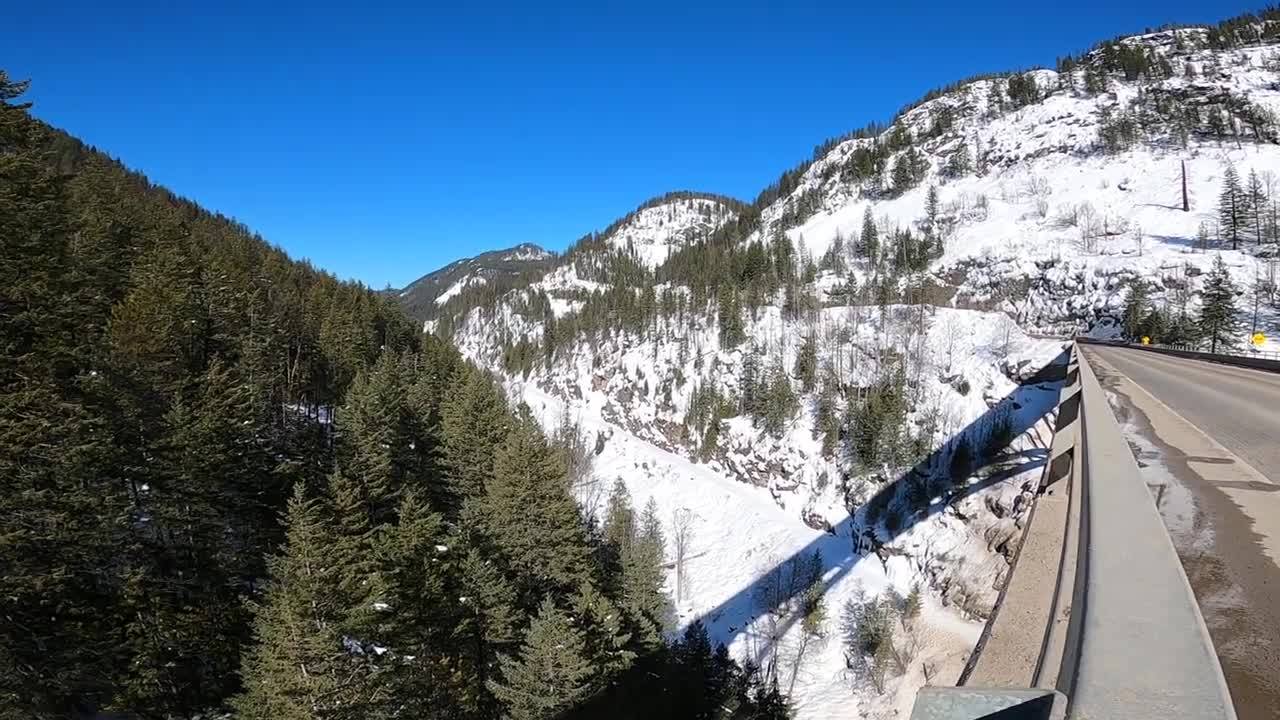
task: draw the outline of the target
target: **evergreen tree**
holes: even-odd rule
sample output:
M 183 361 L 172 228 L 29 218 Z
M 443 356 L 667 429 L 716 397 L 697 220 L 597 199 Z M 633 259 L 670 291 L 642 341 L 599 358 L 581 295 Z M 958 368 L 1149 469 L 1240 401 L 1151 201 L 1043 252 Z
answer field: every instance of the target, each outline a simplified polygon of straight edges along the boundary
M 501 657 L 501 679 L 490 680 L 488 687 L 506 709 L 506 716 L 514 720 L 551 720 L 589 696 L 595 669 L 588 663 L 586 642 L 581 631 L 549 598 L 545 598 L 527 632 L 518 657 Z
M 386 649 L 380 654 L 374 651 L 382 693 L 391 700 L 387 713 L 424 718 L 452 718 L 475 706 L 477 699 L 467 693 L 467 678 L 475 672 L 473 659 L 452 635 L 463 620 L 456 601 L 458 584 L 453 575 L 454 560 L 442 518 L 432 511 L 413 489 L 405 491 L 397 509 L 398 523 L 378 534 L 374 552 L 381 574 L 380 595 L 370 606 L 372 616 L 360 636 L 367 645 Z
M 859 255 L 870 264 L 874 265 L 878 262 L 880 246 L 877 228 L 869 205 L 864 213 L 862 230 L 858 245 Z
M 418 475 L 414 444 L 421 440 L 414 426 L 415 417 L 405 403 L 407 386 L 402 377 L 399 362 L 391 353 L 383 353 L 367 372 L 358 373 L 337 416 L 339 439 L 339 464 L 345 474 L 358 482 L 362 498 L 362 507 L 370 527 L 391 521 L 407 478 Z
M 112 674 L 118 669 L 117 630 L 109 625 L 118 581 L 103 570 L 117 566 L 121 550 L 116 524 L 129 515 L 121 453 L 111 439 L 112 429 L 93 394 L 101 385 L 88 375 L 92 345 L 103 321 L 83 322 L 80 312 L 94 309 L 76 285 L 82 271 L 73 238 L 72 212 L 64 173 L 58 172 L 41 147 L 41 136 L 24 103 L 10 102 L 25 92 L 27 83 L 11 81 L 0 71 L 0 376 L 0 567 L 4 568 L 4 590 L 0 594 L 0 644 L 7 667 L 0 667 L 0 703 L 17 717 L 64 716 L 103 703 L 110 696 Z
M 968 174 L 972 168 L 972 163 L 968 145 L 962 142 L 948 157 L 944 170 L 944 174 L 948 177 L 953 179 L 962 177 Z
M 839 418 L 836 405 L 835 381 L 824 377 L 818 393 L 814 431 L 821 439 L 822 454 L 829 458 L 834 452 L 839 439 Z
M 1219 201 L 1219 214 L 1221 231 L 1224 236 L 1231 241 L 1232 249 L 1238 249 L 1239 240 L 1247 230 L 1247 197 L 1241 186 L 1240 179 L 1233 165 L 1228 164 L 1224 170 L 1223 185 Z
M 494 457 L 494 475 L 480 504 L 480 511 L 485 531 L 515 574 L 515 585 L 526 607 L 531 609 L 536 598 L 557 590 L 568 592 L 590 577 L 590 553 L 576 504 L 566 488 L 564 468 L 558 456 L 541 435 L 527 408 L 522 406 L 519 417 Z
M 1255 244 L 1261 245 L 1267 234 L 1265 219 L 1265 212 L 1268 201 L 1267 195 L 1262 181 L 1255 170 L 1251 170 L 1245 195 L 1248 206 L 1248 233 L 1253 236 Z
M 763 390 L 762 405 L 757 416 L 762 420 L 765 431 L 776 437 L 781 437 L 788 421 L 795 413 L 798 401 L 791 386 L 790 380 L 782 366 L 778 363 L 768 374 L 761 386 Z
M 498 674 L 499 654 L 514 652 L 521 638 L 521 628 L 528 619 L 520 608 L 516 591 L 508 577 L 508 573 L 496 557 L 496 549 L 479 537 L 465 538 L 459 535 L 449 547 L 463 554 L 459 570 L 459 611 L 461 616 L 453 632 L 452 641 L 468 659 L 466 664 L 475 672 L 464 673 L 462 678 L 467 687 L 458 703 L 466 707 L 477 707 L 480 715 L 491 715 L 495 709 L 488 687 L 489 681 Z
M 283 554 L 270 561 L 271 580 L 262 602 L 253 606 L 255 644 L 246 655 L 241 672 L 245 690 L 233 702 L 242 718 L 281 720 L 310 720 L 317 717 L 350 718 L 366 717 L 369 698 L 363 683 L 353 681 L 353 672 L 359 662 L 344 645 L 341 627 L 350 608 L 333 581 L 337 568 L 328 552 L 329 533 L 320 504 L 305 497 L 301 486 L 296 486 L 287 511 L 288 536 Z
M 509 431 L 510 421 L 506 402 L 501 391 L 487 374 L 473 367 L 464 370 L 447 392 L 442 406 L 441 433 L 443 444 L 443 463 L 448 475 L 453 499 L 451 513 L 456 513 L 465 499 L 480 497 L 492 478 L 496 452 Z
M 1145 281 L 1139 277 L 1132 280 L 1129 284 L 1129 288 L 1124 307 L 1122 323 L 1127 336 L 1131 341 L 1139 338 L 1140 326 L 1149 313 L 1149 289 Z
M 721 347 L 725 349 L 731 349 L 741 343 L 746 337 L 744 329 L 736 290 L 731 287 L 722 286 L 718 292 L 718 310 L 719 338 Z
M 1214 265 L 1206 278 L 1201 309 L 1198 323 L 1200 336 L 1209 342 L 1211 352 L 1216 353 L 1221 349 L 1227 352 L 1234 347 L 1238 328 L 1237 310 L 1235 304 L 1236 289 L 1224 262 L 1220 254 L 1215 260 Z
M 608 500 L 603 530 L 603 538 L 606 546 L 619 556 L 628 552 L 637 532 L 634 511 L 631 505 L 630 495 L 624 483 L 620 479 L 615 482 Z
M 924 229 L 927 237 L 931 237 L 938 232 L 938 223 L 941 212 L 941 206 L 938 191 L 936 185 L 930 185 L 926 198 L 926 220 Z
M 807 393 L 813 391 L 817 373 L 817 347 L 813 336 L 810 334 L 803 337 L 795 362 L 794 374 L 800 380 L 802 391 Z
M 622 596 L 632 614 L 645 622 L 645 641 L 654 646 L 661 642 L 662 634 L 671 620 L 671 604 L 662 589 L 665 579 L 665 542 L 656 504 L 652 497 L 644 509 L 636 535 L 622 556 L 623 586 Z

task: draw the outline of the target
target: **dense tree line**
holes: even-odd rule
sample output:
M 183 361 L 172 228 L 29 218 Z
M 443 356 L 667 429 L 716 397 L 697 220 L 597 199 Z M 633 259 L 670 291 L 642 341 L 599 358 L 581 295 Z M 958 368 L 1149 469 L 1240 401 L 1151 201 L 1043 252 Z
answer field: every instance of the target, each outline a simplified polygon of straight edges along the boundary
M 776 717 L 780 697 L 710 644 L 698 623 L 675 645 L 667 645 L 662 539 L 651 512 L 625 524 L 613 513 L 601 527 L 583 515 L 571 494 L 566 449 L 545 439 L 526 409 L 509 407 L 500 389 L 441 340 L 424 335 L 390 298 L 293 261 L 236 222 L 204 211 L 30 116 L 20 99 L 25 86 L 0 73 L 0 497 L 0 718 L 60 718 L 115 711 L 162 719 L 231 708 L 238 716 L 271 718 L 488 717 Z

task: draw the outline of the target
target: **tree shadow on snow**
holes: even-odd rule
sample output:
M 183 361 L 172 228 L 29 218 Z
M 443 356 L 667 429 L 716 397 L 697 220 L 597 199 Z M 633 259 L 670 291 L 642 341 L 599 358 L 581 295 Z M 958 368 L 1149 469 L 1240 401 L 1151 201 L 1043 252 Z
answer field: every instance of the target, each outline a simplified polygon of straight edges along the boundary
M 799 618 L 800 612 L 787 613 L 765 628 L 752 628 L 753 622 L 764 614 L 764 607 L 788 600 L 787 592 L 778 593 L 776 585 L 789 586 L 793 597 L 807 588 L 791 578 L 806 571 L 808 561 L 817 550 L 823 559 L 820 587 L 824 593 L 874 553 L 882 553 L 897 538 L 965 498 L 1031 470 L 1045 466 L 1049 452 L 1048 447 L 1034 447 L 1017 451 L 1004 451 L 984 457 L 982 451 L 994 432 L 1003 432 L 1008 439 L 1020 437 L 1053 411 L 1065 377 L 1068 353 L 1064 350 L 1058 357 L 968 425 L 951 436 L 934 451 L 891 482 L 884 483 L 874 495 L 840 523 L 761 574 L 759 578 L 700 616 L 714 638 L 728 644 L 749 633 L 751 659 L 760 664 L 775 644 Z M 950 477 L 954 455 L 963 442 L 971 446 L 973 460 L 963 483 L 952 483 Z M 827 607 L 829 616 L 839 609 Z M 1039 484 L 1039 477 L 1026 483 Z

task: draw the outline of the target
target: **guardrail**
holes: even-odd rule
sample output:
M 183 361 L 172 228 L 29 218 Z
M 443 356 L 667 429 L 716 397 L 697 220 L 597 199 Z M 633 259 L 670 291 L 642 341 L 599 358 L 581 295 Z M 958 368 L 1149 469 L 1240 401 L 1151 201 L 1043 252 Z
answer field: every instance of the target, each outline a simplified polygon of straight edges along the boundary
M 911 716 L 913 720 L 970 720 L 1003 711 L 1000 717 L 1038 719 L 1235 720 L 1235 712 L 1213 645 L 1175 549 L 1095 374 L 1077 347 L 1073 346 L 1068 382 L 1060 399 L 1052 456 L 1028 529 L 997 612 L 989 622 L 977 660 L 963 687 L 921 689 Z M 1018 610 L 1019 598 L 1024 606 L 1047 605 L 1033 615 L 1042 631 L 1028 622 L 1032 616 Z M 1039 652 L 1032 668 L 1019 672 L 1017 664 L 1032 656 L 1032 647 Z M 1057 577 L 1049 590 L 1044 577 Z

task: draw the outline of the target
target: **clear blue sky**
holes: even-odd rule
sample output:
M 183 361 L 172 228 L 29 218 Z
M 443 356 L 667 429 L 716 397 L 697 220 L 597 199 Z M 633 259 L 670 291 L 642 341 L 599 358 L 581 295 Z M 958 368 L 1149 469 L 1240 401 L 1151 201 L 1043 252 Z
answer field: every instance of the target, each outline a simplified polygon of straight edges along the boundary
M 401 285 L 457 257 L 528 241 L 559 250 L 584 233 L 602 227 L 651 196 L 673 189 L 700 189 L 748 199 L 824 139 L 890 115 L 928 89 L 970 74 L 1044 64 L 1106 38 L 1167 22 L 1208 22 L 1259 7 L 1234 0 L 1087 0 L 1073 3 L 883 2 L 872 8 L 853 2 L 634 3 L 584 2 L 533 8 L 534 3 L 428 2 L 304 4 L 257 0 L 201 3 L 14 2 L 5 7 L 2 65 L 18 78 L 31 78 L 36 114 L 146 173 L 152 180 L 245 223 L 294 255 L 374 286 Z

